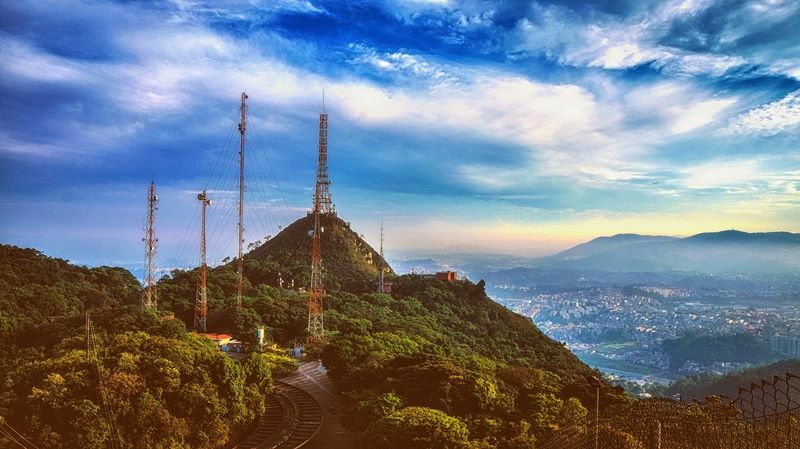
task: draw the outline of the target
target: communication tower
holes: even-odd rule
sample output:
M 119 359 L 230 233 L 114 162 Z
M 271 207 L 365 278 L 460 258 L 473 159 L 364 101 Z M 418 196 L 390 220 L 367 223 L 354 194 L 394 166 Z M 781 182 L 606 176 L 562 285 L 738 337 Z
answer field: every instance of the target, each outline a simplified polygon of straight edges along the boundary
M 207 330 L 207 275 L 206 249 L 206 208 L 213 203 L 207 196 L 205 189 L 203 192 L 197 195 L 197 199 L 201 202 L 201 228 L 200 251 L 200 259 L 199 282 L 196 298 L 194 328 L 205 333 Z
M 156 194 L 154 182 L 152 180 L 148 192 L 148 205 L 147 220 L 144 240 L 146 249 L 145 258 L 145 287 L 143 297 L 143 305 L 145 309 L 153 309 L 157 307 L 156 265 L 156 253 L 158 240 L 155 234 L 155 214 L 158 209 L 158 198 Z

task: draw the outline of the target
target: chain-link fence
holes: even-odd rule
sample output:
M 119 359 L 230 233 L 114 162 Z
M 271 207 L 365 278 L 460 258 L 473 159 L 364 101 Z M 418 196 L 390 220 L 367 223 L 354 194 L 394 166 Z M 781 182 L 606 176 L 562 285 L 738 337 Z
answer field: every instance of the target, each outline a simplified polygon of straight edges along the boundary
M 737 398 L 711 397 L 702 402 L 695 401 L 690 403 L 662 398 L 636 401 L 628 405 L 607 410 L 598 420 L 590 419 L 586 422 L 560 429 L 549 439 L 537 447 L 544 449 L 800 449 L 800 377 L 789 373 L 748 387 L 741 387 Z

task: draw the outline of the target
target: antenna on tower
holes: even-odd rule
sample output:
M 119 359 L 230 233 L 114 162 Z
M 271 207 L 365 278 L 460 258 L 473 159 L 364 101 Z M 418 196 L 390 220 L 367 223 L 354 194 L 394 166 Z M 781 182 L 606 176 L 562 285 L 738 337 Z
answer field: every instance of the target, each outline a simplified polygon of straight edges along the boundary
M 321 341 L 324 336 L 324 314 L 323 303 L 325 291 L 323 286 L 322 273 L 321 237 L 324 230 L 320 224 L 321 215 L 335 215 L 329 189 L 330 183 L 327 171 L 327 129 L 328 117 L 324 110 L 324 91 L 323 94 L 323 110 L 320 114 L 319 121 L 318 165 L 313 208 L 313 229 L 309 231 L 309 235 L 312 239 L 312 268 L 308 310 L 308 341 L 312 343 Z
M 241 95 L 240 116 L 240 122 L 238 126 L 240 134 L 239 169 L 239 195 L 238 212 L 239 216 L 238 227 L 238 246 L 237 269 L 237 309 L 241 309 L 243 284 L 243 255 L 244 233 L 244 202 L 245 180 L 244 175 L 245 153 L 247 114 L 247 105 L 246 101 L 248 97 L 244 91 Z
M 155 234 L 155 214 L 158 209 L 158 198 L 156 194 L 154 182 L 151 181 L 148 192 L 148 205 L 147 220 L 144 240 L 146 249 L 145 258 L 145 288 L 143 296 L 143 305 L 145 309 L 153 309 L 157 307 L 156 264 L 155 258 L 158 240 Z
M 199 283 L 196 299 L 194 326 L 195 330 L 201 330 L 205 333 L 207 330 L 207 274 L 206 251 L 206 208 L 213 203 L 207 196 L 205 189 L 201 193 L 197 195 L 197 199 L 201 201 L 201 225 L 200 258 Z

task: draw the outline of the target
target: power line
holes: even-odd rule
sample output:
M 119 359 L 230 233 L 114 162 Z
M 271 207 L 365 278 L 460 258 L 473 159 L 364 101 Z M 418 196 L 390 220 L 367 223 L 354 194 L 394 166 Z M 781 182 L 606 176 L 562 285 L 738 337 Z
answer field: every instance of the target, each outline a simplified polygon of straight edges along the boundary
M 11 425 L 6 422 L 4 418 L 0 417 L 0 425 L 6 429 L 0 428 L 0 434 L 6 436 L 9 440 L 26 449 L 29 449 L 28 445 L 29 446 L 35 449 L 40 449 L 36 445 L 29 440 L 20 433 L 15 430 Z M 28 446 L 20 442 L 20 440 L 27 444 Z M 15 434 L 19 439 L 19 440 L 13 435 Z

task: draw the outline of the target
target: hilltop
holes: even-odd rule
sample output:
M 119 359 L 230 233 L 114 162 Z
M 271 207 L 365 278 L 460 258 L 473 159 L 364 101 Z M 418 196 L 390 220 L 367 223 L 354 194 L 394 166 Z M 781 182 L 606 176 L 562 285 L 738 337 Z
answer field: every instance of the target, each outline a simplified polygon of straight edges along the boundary
M 374 291 L 379 267 L 385 267 L 392 274 L 391 266 L 361 236 L 351 229 L 351 225 L 335 215 L 324 214 L 319 217 L 322 230 L 322 254 L 326 288 L 354 292 Z M 308 215 L 297 220 L 260 246 L 251 251 L 245 256 L 246 274 L 253 284 L 264 281 L 278 286 L 278 273 L 283 280 L 284 286 L 293 285 L 297 288 L 308 285 L 311 248 L 311 239 L 308 233 L 313 227 L 313 215 Z

